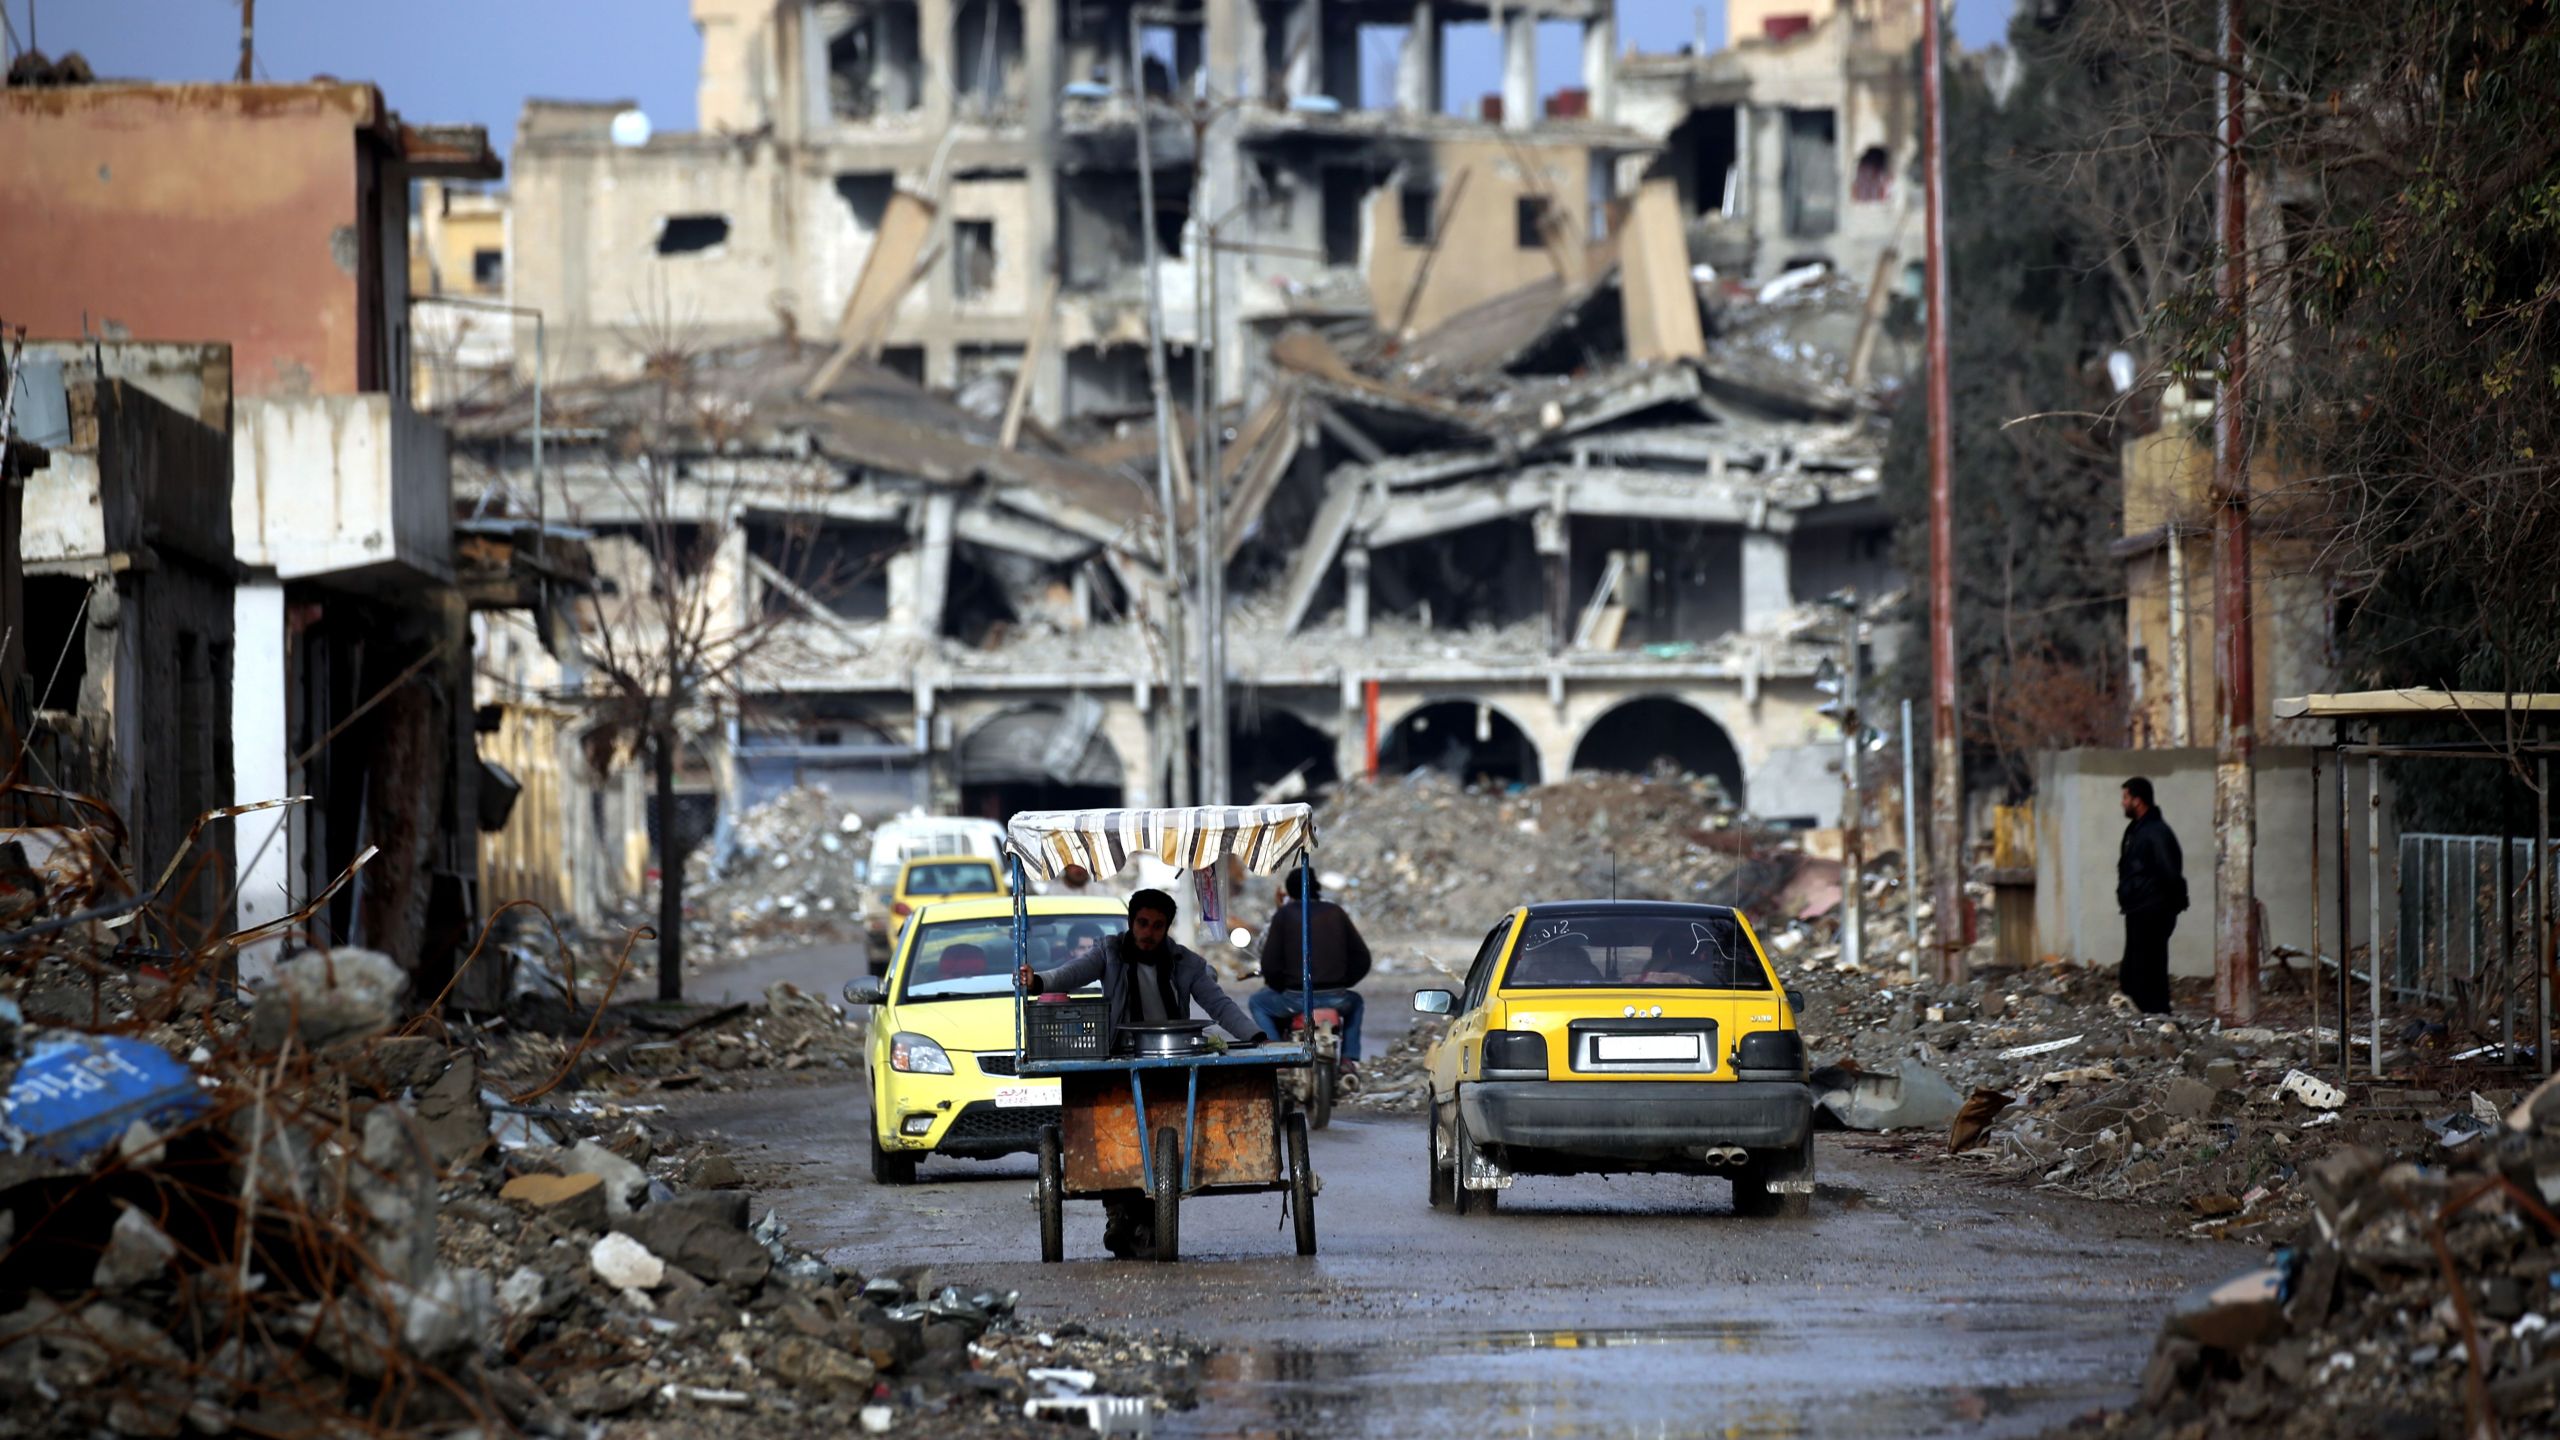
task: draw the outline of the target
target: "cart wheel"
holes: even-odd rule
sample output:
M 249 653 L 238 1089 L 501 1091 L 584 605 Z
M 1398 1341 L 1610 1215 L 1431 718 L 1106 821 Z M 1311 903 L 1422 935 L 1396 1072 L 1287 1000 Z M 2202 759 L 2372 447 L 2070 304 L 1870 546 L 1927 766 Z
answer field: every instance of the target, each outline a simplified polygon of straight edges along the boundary
M 866 1115 L 866 1131 L 870 1146 L 870 1171 L 875 1183 L 884 1186 L 904 1186 L 916 1183 L 921 1158 L 915 1154 L 889 1151 L 881 1144 L 876 1119 Z
M 1462 1113 L 1453 1115 L 1450 1180 L 1454 1190 L 1454 1207 L 1461 1216 L 1489 1216 L 1497 1212 L 1500 1191 L 1489 1189 L 1479 1190 L 1467 1188 L 1464 1182 L 1464 1167 L 1475 1148 Z
M 1436 1104 L 1431 1108 L 1428 1126 L 1427 1148 L 1429 1205 L 1435 1210 L 1452 1209 L 1455 1184 L 1453 1154 L 1439 1117 L 1439 1108 Z
M 1335 1060 L 1320 1058 L 1312 1062 L 1306 1076 L 1309 1099 L 1304 1111 L 1308 1127 L 1319 1129 L 1328 1128 L 1334 1101 L 1338 1074 Z
M 1038 1139 L 1038 1175 L 1035 1192 L 1039 1214 L 1042 1263 L 1059 1263 L 1063 1258 L 1063 1167 L 1061 1135 L 1058 1126 L 1041 1127 Z
M 1309 1154 L 1308 1118 L 1303 1114 L 1293 1112 L 1284 1120 L 1290 1191 L 1297 1255 L 1310 1256 L 1317 1254 L 1317 1237 L 1314 1213 L 1315 1185 Z
M 1179 1259 L 1179 1214 L 1183 1169 L 1180 1131 L 1171 1125 L 1158 1130 L 1153 1147 L 1154 1179 L 1154 1256 L 1157 1261 L 1170 1263 Z

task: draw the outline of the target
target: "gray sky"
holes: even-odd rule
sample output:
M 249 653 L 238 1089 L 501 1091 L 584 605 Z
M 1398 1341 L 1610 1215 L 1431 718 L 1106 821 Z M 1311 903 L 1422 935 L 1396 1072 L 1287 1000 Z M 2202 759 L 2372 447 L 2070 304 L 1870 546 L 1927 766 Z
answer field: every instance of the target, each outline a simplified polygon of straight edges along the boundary
M 635 99 L 660 130 L 692 129 L 699 46 L 682 0 L 258 0 L 257 59 L 261 79 L 292 82 L 323 74 L 375 82 L 410 121 L 484 124 L 501 152 L 510 146 L 519 108 L 526 98 Z M 33 41 L 51 56 L 78 49 L 102 76 L 170 81 L 228 79 L 237 65 L 238 0 L 0 0 L 19 47 Z M 1723 0 L 1620 0 L 1620 43 L 1654 51 L 1673 50 L 1696 34 L 1701 9 L 1710 35 L 1722 33 Z M 1449 98 L 1461 105 L 1499 88 L 1498 50 L 1489 28 L 1453 27 L 1446 37 Z M 2015 0 L 1956 0 L 1958 39 L 1970 48 L 2002 38 Z M 1580 42 L 1572 27 L 1556 25 L 1541 31 L 1541 89 L 1575 82 Z M 1364 80 L 1375 84 L 1387 59 L 1373 42 L 1362 66 Z

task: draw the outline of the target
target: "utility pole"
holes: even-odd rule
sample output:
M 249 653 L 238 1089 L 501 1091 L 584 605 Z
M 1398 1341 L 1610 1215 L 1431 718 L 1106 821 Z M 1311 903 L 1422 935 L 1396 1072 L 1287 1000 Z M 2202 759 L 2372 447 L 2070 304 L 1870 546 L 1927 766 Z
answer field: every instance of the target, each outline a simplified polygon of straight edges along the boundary
M 254 16 L 255 0 L 239 0 L 242 15 L 240 49 L 235 82 L 245 84 L 254 79 Z
M 1841 697 L 1842 757 L 1844 790 L 1842 822 L 1843 834 L 1842 891 L 1843 910 L 1842 961 L 1854 972 L 1863 966 L 1863 826 L 1864 810 L 1862 776 L 1866 729 L 1860 709 L 1862 657 L 1859 616 L 1854 604 L 1842 611 Z
M 2222 257 L 2217 289 L 2228 327 L 2225 371 L 2215 414 L 2215 538 L 2217 718 L 2215 784 L 2215 1013 L 2225 1024 L 2247 1024 L 2256 1016 L 2259 980 L 2254 932 L 2254 664 L 2249 496 L 2249 439 L 2246 423 L 2249 296 L 2243 71 L 2242 0 L 2220 0 L 2220 44 L 2225 64 L 2215 79 L 2221 145 L 2217 159 Z
M 1162 753 L 1169 761 L 1168 801 L 1175 806 L 1191 805 L 1191 752 L 1186 692 L 1190 682 L 1184 657 L 1183 570 L 1173 476 L 1177 446 L 1164 350 L 1164 318 L 1155 225 L 1157 216 L 1149 134 L 1150 120 L 1143 79 L 1142 16 L 1134 7 L 1129 17 L 1128 70 L 1135 113 L 1142 214 L 1141 228 L 1148 314 L 1148 364 L 1157 440 L 1158 488 L 1166 612 L 1161 622 L 1166 652 Z
M 1962 909 L 1965 854 L 1954 618 L 1955 597 L 1951 489 L 1952 453 L 1947 284 L 1944 238 L 1945 142 L 1942 87 L 1941 18 L 1937 4 L 1923 2 L 1923 61 L 1926 209 L 1927 415 L 1930 450 L 1931 688 L 1934 759 L 1933 786 L 1936 912 L 1939 941 L 1938 979 L 1947 984 L 1962 983 L 1966 969 Z

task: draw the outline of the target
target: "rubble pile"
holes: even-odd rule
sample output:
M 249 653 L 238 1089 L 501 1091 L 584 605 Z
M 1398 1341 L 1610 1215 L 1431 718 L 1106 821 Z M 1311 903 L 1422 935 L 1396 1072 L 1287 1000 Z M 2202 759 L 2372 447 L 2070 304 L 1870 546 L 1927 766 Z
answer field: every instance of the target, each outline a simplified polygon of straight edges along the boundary
M 723 846 L 698 847 L 687 861 L 687 946 L 689 963 L 700 969 L 780 945 L 818 943 L 850 939 L 860 923 L 853 869 L 867 842 L 863 818 L 843 800 L 823 789 L 805 786 L 792 788 L 737 816 Z
M 1188 1387 L 1192 1356 L 1173 1347 L 1031 1332 L 1014 1318 L 1015 1296 L 936 1285 L 927 1270 L 861 1275 L 790 1245 L 778 1215 L 759 1211 L 725 1153 L 659 1127 L 643 1053 L 663 1038 L 605 1039 L 601 1021 L 564 1039 L 416 1016 L 410 976 L 387 956 L 364 950 L 306 951 L 251 989 L 218 988 L 193 956 L 157 973 L 116 952 L 116 934 L 89 922 L 33 932 L 18 913 L 0 967 L 0 1436 L 448 1433 L 598 1436 L 625 1422 L 659 1435 L 857 1433 L 1014 1434 L 1037 1429 L 1028 1410 L 1151 1407 Z M 826 1003 L 778 986 L 763 1007 L 694 1028 L 670 1049 L 713 1071 L 730 1047 L 837 1060 L 850 1030 Z
M 2502 1117 L 2495 1112 L 2441 1163 L 2395 1162 L 2366 1147 L 2344 1147 L 2305 1171 L 2314 1210 L 2273 1253 L 2269 1264 L 2190 1297 L 2166 1322 L 2144 1379 L 2141 1403 L 2092 1427 L 2109 1434 L 2251 1436 L 2550 1434 L 2560 1403 L 2560 1176 L 2560 1082 L 2549 1082 Z
M 1428 1052 L 1446 1033 L 1447 1021 L 1419 1018 L 1412 1028 L 1363 1060 L 1356 1081 L 1342 1097 L 1340 1103 L 1371 1113 L 1418 1114 L 1428 1108 Z
M 777 1073 L 806 1072 L 815 1075 L 861 1068 L 866 1034 L 862 1020 L 786 981 L 767 986 L 761 1004 L 626 1002 L 606 1006 L 601 1014 L 526 997 L 510 1011 L 511 1026 L 486 1038 L 491 1073 L 529 1084 L 573 1066 L 573 1080 L 627 1090 L 738 1089 Z
M 1502 913 L 1525 902 L 1575 896 L 1726 901 L 1742 866 L 1721 828 L 1730 822 L 1731 808 L 1713 778 L 1586 774 L 1528 789 L 1467 788 L 1436 772 L 1424 771 L 1394 783 L 1343 786 L 1318 821 L 1325 842 L 1317 860 L 1329 895 L 1350 909 L 1367 935 L 1479 936 Z

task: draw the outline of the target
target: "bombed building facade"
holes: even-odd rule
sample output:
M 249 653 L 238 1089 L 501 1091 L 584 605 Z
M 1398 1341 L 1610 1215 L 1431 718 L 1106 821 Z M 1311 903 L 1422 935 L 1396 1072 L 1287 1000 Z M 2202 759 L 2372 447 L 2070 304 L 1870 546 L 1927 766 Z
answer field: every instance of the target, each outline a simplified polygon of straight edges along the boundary
M 1840 811 L 1837 733 L 1812 682 L 1842 623 L 1827 596 L 1872 603 L 1897 589 L 1876 489 L 1885 404 L 1913 359 L 1892 251 L 1915 165 L 1913 30 L 1871 5 L 1808 6 L 1711 55 L 1619 56 L 1608 0 L 1549 0 L 1494 12 L 1449 4 L 1224 3 L 1169 13 L 1024 0 L 860 4 L 693 0 L 704 43 L 698 134 L 652 134 L 626 103 L 531 102 L 520 124 L 507 222 L 506 297 L 547 317 L 549 474 L 533 474 L 529 396 L 456 415 L 458 500 L 565 516 L 609 552 L 657 516 L 727 539 L 700 549 L 738 623 L 793 631 L 731 705 L 704 710 L 682 783 L 703 826 L 789 783 L 826 783 L 884 811 L 1240 799 L 1421 766 L 1511 783 L 1662 764 L 1717 777 L 1737 804 L 1768 818 L 1827 825 Z M 1200 656 L 1202 556 L 1224 584 L 1226 777 L 1177 763 L 1168 691 L 1202 698 L 1198 665 L 1169 666 L 1168 617 Z M 522 669 L 484 665 L 482 698 L 552 728 L 587 680 L 524 643 Z M 642 868 L 637 791 L 561 807 L 634 889 Z M 1465 24 L 1495 24 L 1503 57 L 1498 94 L 1452 96 L 1445 37 Z M 1151 287 L 1162 309 L 1176 517 L 1159 504 L 1147 326 Z M 673 397 L 683 422 L 635 487 L 630 422 Z M 1537 37 L 1553 25 L 1581 34 L 1575 74 L 1540 76 Z M 781 559 L 824 555 L 825 585 Z M 780 513 L 818 533 L 786 545 Z

